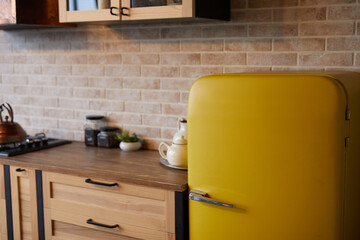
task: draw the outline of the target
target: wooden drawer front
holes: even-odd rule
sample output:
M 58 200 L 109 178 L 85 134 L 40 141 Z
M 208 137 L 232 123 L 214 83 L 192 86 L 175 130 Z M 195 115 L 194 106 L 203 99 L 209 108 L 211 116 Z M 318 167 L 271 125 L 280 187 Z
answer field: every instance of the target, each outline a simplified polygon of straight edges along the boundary
M 143 197 L 153 199 L 164 200 L 166 191 L 164 190 L 150 187 L 146 187 L 138 185 L 121 183 L 112 181 L 107 181 L 96 179 L 80 177 L 62 174 L 53 173 L 47 172 L 43 172 L 43 182 L 47 182 L 51 184 L 47 186 L 49 188 L 52 183 L 58 183 L 66 185 L 75 186 L 91 189 L 100 190 L 108 192 L 120 193 L 128 195 Z M 115 183 L 118 185 L 112 187 L 108 186 L 103 186 L 84 182 L 88 179 L 92 181 L 111 184 Z
M 53 221 L 53 230 L 54 228 L 52 239 L 55 240 L 137 240 L 134 238 L 122 236 L 119 235 L 87 228 L 72 224 L 65 223 L 57 221 Z
M 21 239 L 25 240 L 30 239 L 38 239 L 38 229 L 37 206 L 36 185 L 35 170 L 24 169 L 12 166 L 10 166 L 11 192 L 13 220 L 14 239 Z
M 114 187 L 102 186 L 91 184 L 85 182 L 86 178 L 76 177 L 65 175 L 49 173 L 43 173 L 44 193 L 44 202 L 45 210 L 49 212 L 46 221 L 50 221 L 50 225 L 56 222 L 64 223 L 102 231 L 108 233 L 141 239 L 152 239 L 157 240 L 164 239 L 175 232 L 174 221 L 174 192 L 134 185 L 124 184 L 119 183 Z M 112 226 L 118 224 L 118 227 L 113 228 L 99 227 L 86 222 L 90 219 L 95 222 Z M 47 236 L 55 237 L 58 230 L 53 226 L 53 232 L 47 232 Z M 100 182 L 94 179 L 93 181 Z

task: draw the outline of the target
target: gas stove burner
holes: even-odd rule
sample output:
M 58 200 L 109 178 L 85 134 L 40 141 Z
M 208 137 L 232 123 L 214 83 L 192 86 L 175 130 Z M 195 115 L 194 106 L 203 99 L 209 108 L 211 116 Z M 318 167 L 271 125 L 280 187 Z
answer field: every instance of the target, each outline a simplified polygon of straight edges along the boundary
M 45 133 L 38 133 L 33 136 L 27 136 L 26 140 L 24 141 L 12 143 L 4 144 L 0 144 L 0 156 L 13 156 L 30 152 L 36 151 L 53 147 L 57 146 L 71 143 L 71 141 L 46 137 Z

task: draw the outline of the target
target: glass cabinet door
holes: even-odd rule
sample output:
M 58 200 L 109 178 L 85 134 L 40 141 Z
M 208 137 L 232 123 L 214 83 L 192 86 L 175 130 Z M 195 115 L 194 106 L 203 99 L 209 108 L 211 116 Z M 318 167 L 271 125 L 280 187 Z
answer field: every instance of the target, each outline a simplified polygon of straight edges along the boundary
M 181 18 L 194 17 L 194 10 L 193 6 L 194 0 L 121 0 L 121 6 L 123 10 L 122 12 L 125 13 L 121 18 L 121 20 L 133 20 L 156 19 Z
M 116 21 L 120 20 L 119 14 L 111 14 L 111 8 L 119 9 L 120 5 L 120 0 L 59 0 L 59 14 L 60 22 L 83 22 L 106 21 Z

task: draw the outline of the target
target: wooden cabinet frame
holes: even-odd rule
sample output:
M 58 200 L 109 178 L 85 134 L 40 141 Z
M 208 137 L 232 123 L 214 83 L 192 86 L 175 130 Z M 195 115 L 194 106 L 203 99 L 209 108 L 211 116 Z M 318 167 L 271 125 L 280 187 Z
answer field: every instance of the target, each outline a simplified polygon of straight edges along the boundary
M 108 22 L 119 21 L 140 20 L 163 19 L 180 19 L 203 18 L 223 20 L 230 20 L 230 0 L 182 0 L 182 4 L 178 5 L 155 6 L 147 7 L 139 7 L 131 8 L 131 0 L 111 0 L 110 7 L 115 7 L 119 9 L 124 8 L 124 12 L 130 15 L 110 15 L 110 9 L 105 9 L 82 11 L 67 11 L 67 0 L 59 0 L 59 14 L 60 22 Z
M 12 205 L 13 227 L 14 239 L 21 239 L 24 233 L 22 215 L 23 210 L 21 195 L 21 191 L 28 190 L 29 192 L 30 211 L 31 231 L 31 239 L 35 240 L 39 239 L 38 224 L 38 211 L 37 213 L 38 205 L 37 196 L 36 179 L 35 170 L 20 168 L 14 166 L 10 166 L 10 173 Z M 28 186 L 22 186 L 21 182 L 21 178 L 28 179 L 29 183 L 29 189 L 22 189 Z

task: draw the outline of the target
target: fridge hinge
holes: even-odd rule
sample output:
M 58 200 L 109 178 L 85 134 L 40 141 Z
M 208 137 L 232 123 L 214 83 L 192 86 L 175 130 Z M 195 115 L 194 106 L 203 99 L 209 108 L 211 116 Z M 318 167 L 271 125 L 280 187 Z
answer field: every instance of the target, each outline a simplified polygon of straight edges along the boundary
M 350 120 L 351 116 L 351 111 L 347 109 L 346 112 L 346 120 Z
M 346 149 L 349 145 L 350 141 L 350 137 L 346 137 L 345 140 L 345 147 Z

